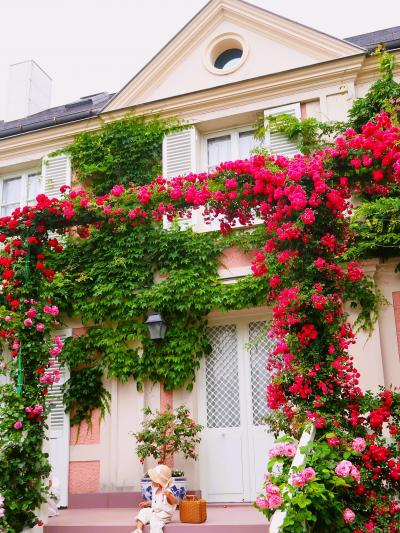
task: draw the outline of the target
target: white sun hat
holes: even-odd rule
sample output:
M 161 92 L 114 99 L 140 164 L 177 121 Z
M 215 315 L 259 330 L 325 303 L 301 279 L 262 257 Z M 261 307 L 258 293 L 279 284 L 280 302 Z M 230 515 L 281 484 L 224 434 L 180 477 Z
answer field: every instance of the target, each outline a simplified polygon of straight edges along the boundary
M 156 483 L 160 484 L 163 488 L 167 487 L 171 481 L 171 469 L 167 466 L 161 464 L 152 469 L 148 470 L 148 474 L 151 480 Z

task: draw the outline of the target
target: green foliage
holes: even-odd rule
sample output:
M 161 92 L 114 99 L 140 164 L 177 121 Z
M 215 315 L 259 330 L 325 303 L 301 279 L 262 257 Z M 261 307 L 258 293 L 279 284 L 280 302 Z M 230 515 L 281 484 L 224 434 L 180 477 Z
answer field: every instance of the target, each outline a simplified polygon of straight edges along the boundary
M 361 257 L 366 258 L 379 257 L 384 259 L 400 256 L 400 195 L 378 198 L 372 201 L 364 201 L 362 205 L 356 208 L 351 221 L 351 229 L 354 235 L 354 244 L 348 253 L 348 257 L 352 259 Z
M 145 419 L 142 425 L 141 431 L 133 434 L 137 443 L 136 452 L 142 463 L 148 457 L 152 457 L 161 464 L 165 464 L 167 457 L 175 454 L 181 452 L 186 459 L 197 459 L 196 447 L 200 442 L 201 439 L 199 435 L 203 427 L 190 418 L 190 414 L 185 406 L 180 406 L 172 411 L 168 410 L 164 412 L 156 411 L 154 412 L 148 407 L 144 409 Z
M 341 122 L 322 122 L 313 117 L 302 119 L 286 114 L 264 117 L 257 123 L 257 130 L 255 136 L 260 139 L 264 139 L 267 129 L 274 133 L 280 133 L 286 135 L 289 140 L 295 142 L 300 152 L 304 154 L 312 154 L 328 145 L 338 133 L 341 133 L 345 128 L 345 123 Z
M 211 351 L 206 332 L 207 323 L 205 318 L 212 309 L 228 310 L 264 305 L 268 286 L 267 280 L 246 276 L 234 284 L 223 284 L 218 274 L 219 258 L 224 248 L 239 244 L 245 250 L 252 248 L 260 237 L 260 230 L 224 237 L 219 232 L 195 233 L 191 230 L 182 231 L 178 228 L 164 230 L 159 226 L 138 227 L 133 233 L 127 225 L 116 230 L 105 227 L 93 231 L 90 240 L 69 238 L 62 254 L 53 254 L 53 266 L 59 273 L 52 285 L 54 299 L 67 315 L 80 317 L 88 329 L 86 335 L 67 339 L 60 359 L 71 368 L 71 375 L 65 387 L 64 399 L 73 424 L 85 419 L 89 421 L 93 409 L 100 408 L 103 413 L 107 409 L 109 397 L 102 384 L 102 372 L 123 382 L 133 377 L 140 389 L 145 381 L 163 382 L 166 390 L 184 387 L 191 389 L 202 357 Z M 164 341 L 155 343 L 149 339 L 145 320 L 149 311 L 155 309 L 159 310 L 167 321 L 167 332 Z
M 176 120 L 166 120 L 158 118 L 148 119 L 142 116 L 129 115 L 122 119 L 104 124 L 99 131 L 79 134 L 71 145 L 63 152 L 68 153 L 79 181 L 90 184 L 91 189 L 98 195 L 107 193 L 115 183 L 127 185 L 131 182 L 138 184 L 148 183 L 161 173 L 162 141 L 165 135 L 182 128 Z
M 1 496 L 4 496 L 6 511 L 5 516 L 1 520 L 0 529 L 2 533 L 16 533 L 22 531 L 25 526 L 33 527 L 37 521 L 35 511 L 45 499 L 46 489 L 43 480 L 50 474 L 50 468 L 47 457 L 42 451 L 42 444 L 44 437 L 44 427 L 34 421 L 24 421 L 23 427 L 19 430 L 14 429 L 15 421 L 24 419 L 24 403 L 35 397 L 35 391 L 33 387 L 24 387 L 24 396 L 18 395 L 13 385 L 1 385 L 0 390 L 0 462 L 1 466 L 0 475 Z
M 391 111 L 396 100 L 400 98 L 400 84 L 394 80 L 393 74 L 395 63 L 395 55 L 383 52 L 382 48 L 378 48 L 374 54 L 380 57 L 379 68 L 381 76 L 376 82 L 372 84 L 367 93 L 364 97 L 355 100 L 348 114 L 350 120 L 349 125 L 360 132 L 362 126 L 382 111 Z

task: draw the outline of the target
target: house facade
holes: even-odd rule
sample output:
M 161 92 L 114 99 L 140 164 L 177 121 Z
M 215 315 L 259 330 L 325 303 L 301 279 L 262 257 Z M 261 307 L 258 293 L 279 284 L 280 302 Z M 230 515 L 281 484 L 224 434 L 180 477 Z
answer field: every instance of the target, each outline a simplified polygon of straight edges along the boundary
M 255 146 L 254 125 L 260 116 L 286 112 L 299 117 L 315 117 L 322 120 L 345 120 L 353 99 L 364 95 L 377 76 L 377 60 L 367 52 L 382 42 L 399 58 L 398 28 L 342 40 L 332 37 L 239 0 L 212 0 L 116 95 L 100 93 L 14 121 L 0 124 L 0 195 L 2 216 L 9 214 L 18 206 L 32 203 L 39 191 L 57 197 L 60 185 L 73 183 L 73 170 L 66 155 L 47 159 L 48 154 L 71 143 L 75 135 L 84 131 L 95 131 L 105 122 L 117 120 L 129 112 L 151 116 L 176 117 L 190 125 L 189 129 L 166 137 L 163 148 L 163 172 L 166 177 L 209 170 L 222 161 L 247 158 Z M 62 506 L 77 495 L 138 490 L 143 468 L 134 453 L 134 439 L 130 433 L 139 430 L 145 405 L 156 408 L 186 404 L 195 419 L 205 427 L 197 463 L 187 463 L 179 457 L 175 458 L 175 467 L 185 470 L 190 489 L 201 490 L 209 501 L 252 501 L 260 490 L 266 465 L 266 454 L 274 439 L 261 422 L 266 413 L 265 388 L 270 378 L 264 365 L 273 342 L 265 338 L 254 347 L 251 342 L 258 338 L 271 315 L 268 307 L 223 313 L 214 312 L 209 315 L 209 336 L 213 349 L 211 356 L 203 361 L 192 392 L 180 390 L 167 394 L 159 384 L 147 383 L 139 393 L 133 380 L 122 384 L 115 380 L 105 382 L 111 396 L 110 411 L 101 422 L 98 413 L 94 413 L 91 428 L 69 428 L 68 417 L 64 414 L 58 387 L 53 392 L 55 406 L 50 416 L 49 447 L 51 461 L 62 488 Z M 380 385 L 400 385 L 400 280 L 395 271 L 396 261 L 369 260 L 364 267 L 389 302 L 381 311 L 372 335 L 360 333 L 352 350 L 363 388 L 377 391 Z M 227 283 L 250 273 L 249 258 L 232 248 L 225 251 L 219 276 Z M 293 155 L 297 148 L 281 134 L 273 133 L 263 143 L 274 153 Z M 207 226 L 198 212 L 190 222 L 195 231 L 209 231 L 217 228 L 217 222 Z M 79 321 L 69 321 L 62 335 L 79 335 L 85 332 Z M 69 377 L 64 369 L 63 380 Z

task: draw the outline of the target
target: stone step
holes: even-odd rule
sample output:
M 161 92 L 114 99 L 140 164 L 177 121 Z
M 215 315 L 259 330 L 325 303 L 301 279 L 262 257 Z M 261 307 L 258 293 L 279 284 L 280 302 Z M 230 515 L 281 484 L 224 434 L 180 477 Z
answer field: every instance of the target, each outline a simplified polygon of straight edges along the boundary
M 135 508 L 143 498 L 140 492 L 128 491 L 123 492 L 107 492 L 93 493 L 73 494 L 69 494 L 68 501 L 68 509 L 78 509 L 101 508 Z M 202 493 L 199 491 L 188 491 L 188 494 L 195 495 L 200 498 Z
M 60 511 L 60 515 L 49 519 L 49 523 L 44 528 L 44 533 L 129 533 L 134 530 L 135 518 L 137 510 L 122 508 L 92 508 L 90 509 L 66 509 Z M 184 524 L 179 522 L 179 514 L 177 511 L 173 521 L 164 528 L 164 533 L 268 533 L 268 524 L 264 516 L 250 505 L 228 505 L 211 505 L 207 507 L 208 520 L 202 524 Z M 145 533 L 149 533 L 148 526 L 145 526 Z

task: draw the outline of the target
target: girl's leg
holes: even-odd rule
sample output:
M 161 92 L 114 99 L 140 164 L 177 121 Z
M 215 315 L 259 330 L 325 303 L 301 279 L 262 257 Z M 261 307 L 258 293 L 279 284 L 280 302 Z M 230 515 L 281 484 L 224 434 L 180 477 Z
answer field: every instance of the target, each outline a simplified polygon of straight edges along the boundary
M 143 528 L 145 524 L 149 523 L 152 515 L 152 509 L 150 508 L 143 508 L 138 514 L 136 518 L 136 530 L 132 533 L 135 533 L 143 531 Z
M 153 513 L 150 520 L 150 533 L 163 533 L 163 526 L 165 525 L 165 521 L 161 519 L 159 519 L 157 515 Z

